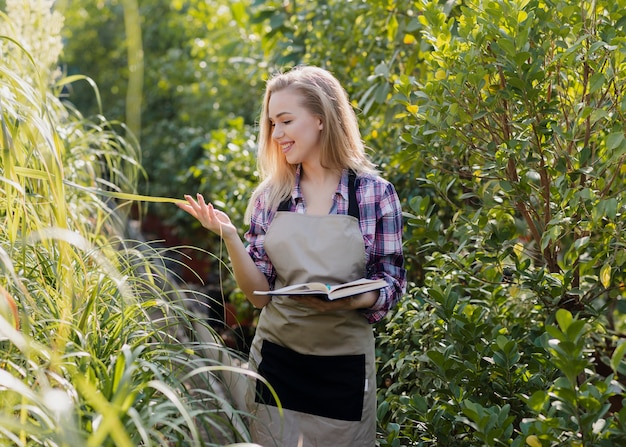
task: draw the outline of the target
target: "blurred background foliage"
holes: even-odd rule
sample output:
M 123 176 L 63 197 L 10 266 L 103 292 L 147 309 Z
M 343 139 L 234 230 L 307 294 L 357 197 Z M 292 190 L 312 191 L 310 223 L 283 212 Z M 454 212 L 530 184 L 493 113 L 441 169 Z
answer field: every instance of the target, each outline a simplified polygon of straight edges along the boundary
M 305 62 L 330 69 L 343 83 L 358 110 L 364 140 L 385 177 L 396 185 L 406 214 L 405 247 L 410 284 L 408 294 L 385 322 L 376 326 L 379 374 L 379 445 L 454 446 L 608 446 L 626 443 L 626 410 L 623 406 L 626 296 L 626 234 L 624 230 L 626 155 L 625 116 L 626 1 L 510 0 L 411 1 L 407 0 L 278 0 L 212 1 L 58 0 L 55 7 L 65 18 L 61 67 L 66 75 L 87 76 L 58 84 L 55 91 L 92 123 L 104 118 L 128 141 L 141 147 L 136 185 L 142 194 L 177 198 L 198 191 L 227 211 L 235 222 L 243 222 L 243 211 L 256 179 L 254 158 L 256 126 L 265 80 L 272 72 Z M 216 284 L 235 306 L 239 323 L 253 324 L 254 311 L 247 307 L 228 274 L 220 244 L 169 203 L 137 204 L 127 213 L 140 220 L 145 234 L 177 248 L 167 254 L 196 271 L 189 279 L 186 268 L 175 272 L 182 280 Z M 140 19 L 141 40 L 137 35 L 133 15 Z M 141 73 L 141 91 L 137 92 L 137 73 Z M 124 190 L 132 184 L 113 183 Z

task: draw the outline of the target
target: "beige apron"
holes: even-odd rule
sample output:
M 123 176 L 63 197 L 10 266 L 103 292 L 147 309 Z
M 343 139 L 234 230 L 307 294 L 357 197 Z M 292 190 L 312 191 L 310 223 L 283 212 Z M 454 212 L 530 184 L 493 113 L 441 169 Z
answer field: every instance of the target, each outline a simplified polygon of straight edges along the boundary
M 252 423 L 253 441 L 265 447 L 371 447 L 375 445 L 376 419 L 376 395 L 374 337 L 372 328 L 364 316 L 357 311 L 337 311 L 321 313 L 300 304 L 291 297 L 274 297 L 261 313 L 251 350 L 251 364 L 271 385 L 278 395 L 282 411 L 282 417 L 269 389 L 257 380 L 253 409 L 254 419 Z M 314 216 L 292 212 L 278 212 L 269 227 L 265 241 L 265 248 L 277 272 L 276 287 L 310 281 L 319 281 L 331 284 L 354 280 L 364 276 L 366 258 L 363 239 L 357 218 L 347 215 Z

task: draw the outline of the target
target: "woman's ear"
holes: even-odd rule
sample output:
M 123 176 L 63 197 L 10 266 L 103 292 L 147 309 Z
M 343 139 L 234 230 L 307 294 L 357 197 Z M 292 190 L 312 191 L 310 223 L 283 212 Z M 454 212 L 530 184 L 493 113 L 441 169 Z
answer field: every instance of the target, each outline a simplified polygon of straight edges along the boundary
M 318 130 L 323 130 L 323 122 L 321 118 L 318 118 Z

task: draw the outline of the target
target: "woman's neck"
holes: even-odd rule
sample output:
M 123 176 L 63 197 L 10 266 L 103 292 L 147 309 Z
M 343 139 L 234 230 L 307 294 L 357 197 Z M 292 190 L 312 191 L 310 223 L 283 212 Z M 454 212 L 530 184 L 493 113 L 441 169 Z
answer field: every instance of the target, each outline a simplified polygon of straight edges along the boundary
M 314 165 L 305 165 L 303 164 L 301 168 L 301 180 L 310 185 L 322 187 L 331 184 L 337 185 L 341 177 L 342 173 L 342 169 L 331 169 L 322 167 L 320 164 Z
M 303 169 L 300 181 L 300 188 L 303 196 L 307 214 L 318 215 L 324 215 L 329 213 L 332 207 L 334 196 L 341 178 L 342 171 L 338 170 L 325 169 L 320 167 L 320 170 L 309 170 Z

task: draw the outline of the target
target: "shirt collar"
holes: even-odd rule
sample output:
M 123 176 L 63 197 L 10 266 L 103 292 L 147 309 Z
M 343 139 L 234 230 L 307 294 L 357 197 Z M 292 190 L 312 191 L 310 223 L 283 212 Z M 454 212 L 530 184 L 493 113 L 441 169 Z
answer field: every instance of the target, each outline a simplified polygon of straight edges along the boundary
M 349 200 L 348 183 L 348 179 L 349 171 L 345 168 L 342 173 L 341 179 L 338 186 L 336 193 L 342 196 L 343 200 L 347 201 Z
M 303 198 L 302 191 L 300 186 L 301 174 L 302 168 L 300 163 L 297 167 L 295 175 L 295 184 L 294 189 L 292 193 L 292 198 L 295 203 L 298 200 L 302 200 Z
M 349 172 L 348 169 L 343 169 L 342 175 L 339 183 L 336 190 L 335 195 L 340 195 L 343 200 L 348 200 L 348 176 Z M 302 168 L 300 163 L 296 168 L 295 177 L 295 184 L 294 189 L 292 193 L 292 199 L 295 201 L 303 199 L 302 191 L 300 185 L 301 176 Z

